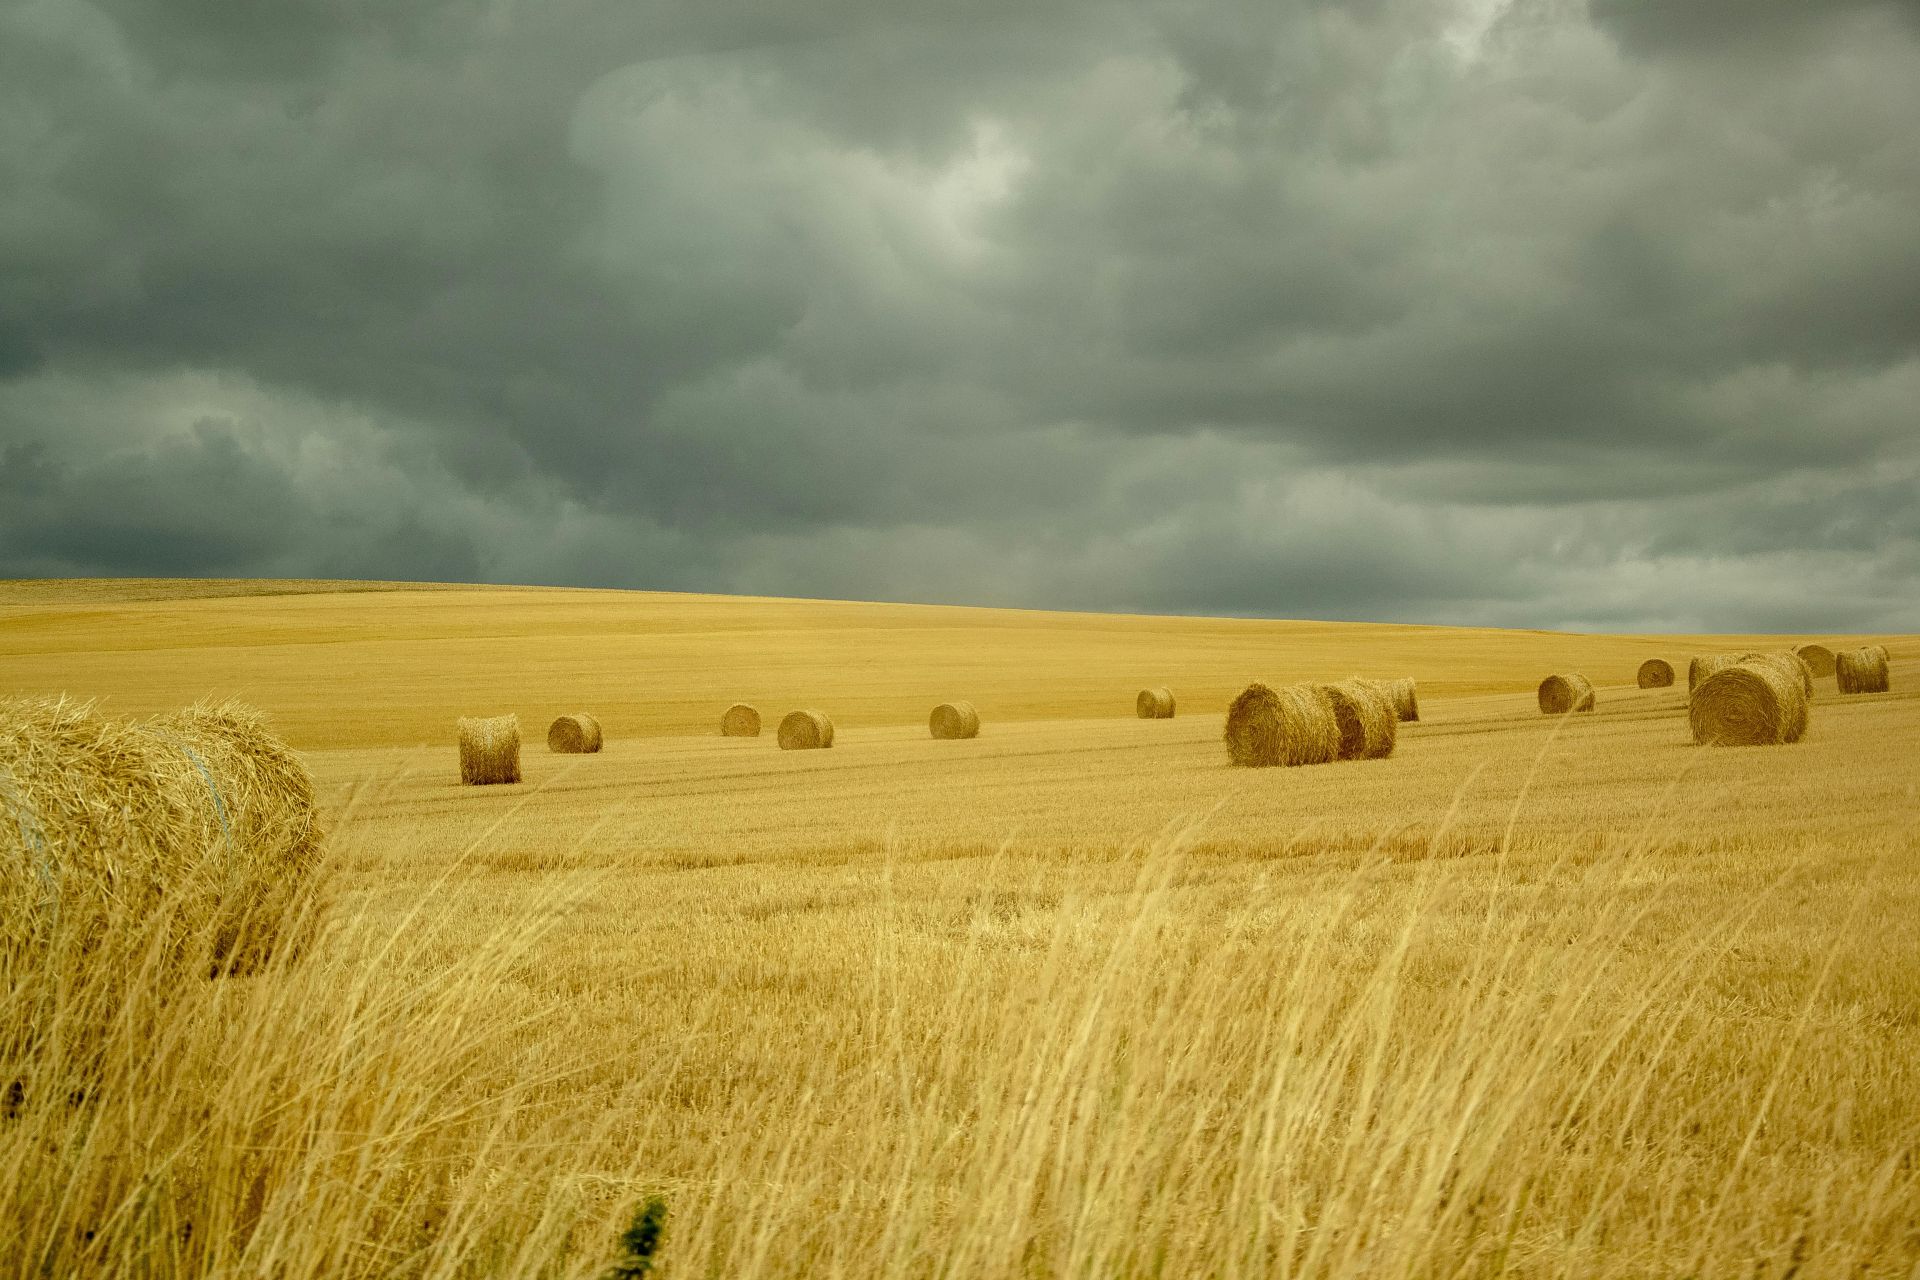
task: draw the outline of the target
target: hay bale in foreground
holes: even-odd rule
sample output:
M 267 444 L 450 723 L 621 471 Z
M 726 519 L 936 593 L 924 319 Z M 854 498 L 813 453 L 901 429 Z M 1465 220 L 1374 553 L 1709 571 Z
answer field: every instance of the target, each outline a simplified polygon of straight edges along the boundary
M 1798 678 L 1781 663 L 1755 660 L 1722 668 L 1703 680 L 1689 698 L 1689 720 L 1695 742 L 1704 745 L 1774 745 L 1800 741 L 1808 726 L 1809 704 Z
M 1675 671 L 1670 663 L 1660 658 L 1649 658 L 1640 665 L 1636 677 L 1638 687 L 1645 689 L 1671 687 L 1675 682 Z
M 831 748 L 834 740 L 834 725 L 825 714 L 816 710 L 799 710 L 786 715 L 778 729 L 778 746 L 784 750 Z
M 1539 709 L 1542 713 L 1557 715 L 1572 712 L 1590 712 L 1594 710 L 1595 698 L 1592 686 L 1584 676 L 1577 673 L 1551 675 L 1540 683 L 1537 693 Z
M 1869 646 L 1854 650 L 1845 650 L 1835 655 L 1837 689 L 1842 694 L 1882 693 L 1890 690 L 1890 669 L 1886 650 L 1880 646 Z
M 980 717 L 970 702 L 957 701 L 941 704 L 933 709 L 930 718 L 930 730 L 933 738 L 942 740 L 969 739 L 977 736 L 980 729 Z
M 1751 655 L 1743 661 L 1773 666 L 1792 679 L 1800 686 L 1803 696 L 1810 700 L 1813 694 L 1813 679 L 1810 667 L 1796 652 L 1789 650 Z
M 1341 760 L 1385 758 L 1391 754 L 1396 744 L 1398 719 L 1393 703 L 1383 687 L 1376 683 L 1355 678 L 1321 686 L 1333 711 L 1340 739 L 1336 757 Z
M 0 975 L 85 983 L 93 990 L 120 990 L 147 960 L 142 950 L 158 928 L 169 938 L 163 961 L 200 973 L 250 972 L 275 952 L 300 943 L 288 930 L 301 918 L 300 897 L 318 861 L 322 836 L 310 777 L 299 759 L 269 730 L 260 714 L 239 704 L 202 704 L 135 723 L 98 715 L 91 705 L 62 699 L 0 700 Z
M 1830 648 L 1818 643 L 1807 643 L 1794 646 L 1793 651 L 1807 666 L 1812 676 L 1816 678 L 1831 677 L 1835 675 L 1835 654 Z
M 556 753 L 598 753 L 603 747 L 603 730 L 596 718 L 590 714 L 583 712 L 560 716 L 550 726 L 547 737 L 549 751 Z
M 486 785 L 516 783 L 520 781 L 520 733 L 517 715 L 511 714 L 488 718 L 460 718 L 457 723 L 461 779 L 464 785 Z
M 1175 713 L 1175 701 L 1173 692 L 1167 687 L 1156 687 L 1141 690 L 1136 699 L 1136 712 L 1139 719 L 1160 719 L 1173 718 Z
M 735 703 L 723 714 L 721 725 L 722 736 L 732 737 L 758 737 L 762 729 L 761 716 L 757 709 L 746 703 Z
M 1332 704 L 1323 686 L 1301 683 L 1276 689 L 1254 682 L 1233 700 L 1226 717 L 1224 736 L 1231 762 L 1244 767 L 1292 766 L 1330 762 L 1338 758 L 1342 737 Z
M 1742 652 L 1711 655 L 1697 655 L 1689 661 L 1689 691 L 1696 689 L 1699 683 L 1715 672 L 1743 661 L 1751 660 L 1763 656 L 1755 652 Z
M 1395 708 L 1397 719 L 1401 722 L 1417 722 L 1419 718 L 1416 683 L 1413 679 L 1402 677 L 1381 682 Z

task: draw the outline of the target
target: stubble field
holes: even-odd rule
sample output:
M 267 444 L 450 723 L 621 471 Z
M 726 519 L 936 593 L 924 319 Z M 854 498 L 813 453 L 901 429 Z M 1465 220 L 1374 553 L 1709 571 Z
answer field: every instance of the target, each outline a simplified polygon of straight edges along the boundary
M 1819 680 L 1808 738 L 1789 748 L 1699 749 L 1688 738 L 1684 689 L 1632 689 L 1640 659 L 1848 637 L 1632 637 L 1080 615 L 566 591 L 381 590 L 104 583 L 0 585 L 0 691 L 98 696 L 125 715 L 231 694 L 265 708 L 315 773 L 333 834 L 316 946 L 282 970 L 203 984 L 164 1036 L 127 1044 L 122 1106 L 29 1113 L 0 1157 L 0 1206 L 23 1231 L 0 1251 L 9 1274 L 63 1274 L 62 1265 L 161 1275 L 599 1275 L 637 1207 L 657 1196 L 667 1220 L 654 1274 L 724 1276 L 1915 1275 L 1920 1257 L 1920 644 L 1893 636 L 1893 692 L 1844 698 Z M 1233 770 L 1220 743 L 1222 709 L 1242 684 L 1355 675 L 1416 677 L 1422 706 L 1390 759 L 1293 769 Z M 518 712 L 527 780 L 491 789 L 456 785 L 454 716 Z M 733 700 L 831 713 L 836 746 L 804 754 L 716 734 Z M 1537 714 L 1536 681 L 1570 669 L 1594 680 L 1598 712 L 1561 721 Z M 598 756 L 548 755 L 546 722 L 574 709 L 597 713 L 610 739 Z M 986 725 L 976 741 L 931 741 L 925 714 L 948 698 L 971 699 Z M 1133 720 L 1135 690 L 1172 685 L 1177 719 Z

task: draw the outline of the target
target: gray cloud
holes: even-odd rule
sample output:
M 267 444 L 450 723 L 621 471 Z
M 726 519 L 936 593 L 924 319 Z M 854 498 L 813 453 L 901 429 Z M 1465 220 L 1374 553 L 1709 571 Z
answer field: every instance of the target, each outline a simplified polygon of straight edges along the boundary
M 208 2 L 21 0 L 0 21 L 0 573 L 189 572 L 418 576 L 1120 608 L 1602 627 L 1919 627 L 1920 535 L 1909 510 L 1920 467 L 1920 250 L 1907 227 L 1920 200 L 1920 27 L 1913 4 L 1685 6 L 1570 0 L 1080 4 L 953 17 L 945 4 L 287 4 L 249 17 Z

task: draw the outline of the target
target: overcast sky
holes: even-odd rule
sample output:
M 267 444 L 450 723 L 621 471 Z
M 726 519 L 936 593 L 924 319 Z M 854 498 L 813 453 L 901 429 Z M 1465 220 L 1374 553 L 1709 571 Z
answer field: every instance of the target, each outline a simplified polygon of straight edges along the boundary
M 917 0 L 0 0 L 0 574 L 336 576 L 549 583 L 1059 607 L 1613 629 L 1914 630 L 1920 625 L 1920 12 L 1916 0 L 1177 0 L 1156 4 Z

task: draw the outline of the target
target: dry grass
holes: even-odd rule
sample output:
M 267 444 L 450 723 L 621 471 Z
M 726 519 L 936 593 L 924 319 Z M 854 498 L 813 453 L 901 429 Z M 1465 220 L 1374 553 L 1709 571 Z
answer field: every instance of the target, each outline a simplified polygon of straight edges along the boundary
M 461 789 L 435 750 L 390 746 L 375 711 L 441 715 L 446 643 L 388 636 L 341 643 L 327 680 L 257 690 L 277 716 L 357 690 L 307 753 L 335 836 L 315 943 L 297 964 L 175 989 L 162 1019 L 142 969 L 97 1094 L 69 1101 L 54 1064 L 0 1123 L 0 1271 L 36 1275 L 359 1277 L 595 1276 L 648 1196 L 667 1203 L 664 1277 L 1910 1275 L 1920 1260 L 1920 805 L 1906 763 L 1920 726 L 1920 697 L 1821 695 L 1812 730 L 1793 752 L 1696 751 L 1677 691 L 1611 688 L 1577 728 L 1535 715 L 1531 670 L 1632 670 L 1644 639 L 1425 634 L 1427 702 L 1391 757 L 1332 769 L 1241 771 L 1221 758 L 1224 695 L 1189 693 L 1181 720 L 1148 726 L 1125 714 L 1126 677 L 1174 634 L 1196 690 L 1215 668 L 1263 669 L 1237 623 L 1013 624 L 986 669 L 970 622 L 932 636 L 883 609 L 901 659 L 848 672 L 841 606 L 787 606 L 772 655 L 797 689 L 869 689 L 832 751 L 789 754 L 712 735 L 726 656 L 684 666 L 679 631 L 601 677 L 529 667 L 524 715 L 606 700 L 643 668 L 657 701 L 598 756 L 529 755 L 522 788 Z M 93 689 L 153 669 L 106 609 L 94 640 L 64 654 L 62 685 Z M 929 740 L 918 683 L 967 689 L 995 710 L 994 733 L 959 753 Z M 1324 656 L 1310 639 L 1273 665 L 1410 670 L 1397 631 L 1348 628 Z M 202 657 L 175 643 L 168 679 L 204 688 L 251 633 L 236 630 Z M 1087 679 L 1049 695 L 1029 681 L 1077 644 Z M 0 1034 L 13 1036 L 26 990 L 57 989 L 69 972 L 6 988 Z M 342 623 L 402 596 L 338 599 Z M 51 625 L 29 618 L 0 644 L 44 642 Z M 323 597 L 283 600 L 297 618 Z

